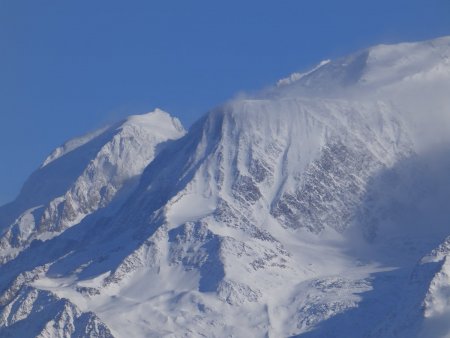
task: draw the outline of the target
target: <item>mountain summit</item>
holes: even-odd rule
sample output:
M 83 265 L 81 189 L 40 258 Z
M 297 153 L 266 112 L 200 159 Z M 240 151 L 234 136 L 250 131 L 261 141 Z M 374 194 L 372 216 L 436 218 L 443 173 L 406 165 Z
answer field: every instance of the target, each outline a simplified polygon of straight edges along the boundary
M 442 337 L 450 334 L 450 327 L 444 318 L 448 313 L 448 266 L 450 221 L 447 204 L 450 199 L 449 173 L 450 163 L 450 37 L 431 41 L 377 46 L 340 59 L 323 62 L 307 73 L 294 73 L 271 88 L 251 97 L 233 99 L 202 117 L 186 134 L 178 121 L 160 110 L 134 117 L 69 142 L 55 150 L 25 184 L 17 200 L 0 209 L 0 335 L 23 337 L 250 337 Z

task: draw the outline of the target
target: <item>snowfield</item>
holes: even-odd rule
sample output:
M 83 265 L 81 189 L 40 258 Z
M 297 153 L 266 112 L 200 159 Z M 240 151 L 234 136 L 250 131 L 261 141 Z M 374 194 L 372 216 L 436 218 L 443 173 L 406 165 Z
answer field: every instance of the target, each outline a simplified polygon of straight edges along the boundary
M 135 116 L 72 141 L 56 149 L 28 179 L 16 201 L 0 208 L 0 337 L 237 337 L 450 337 L 450 212 L 450 36 L 430 41 L 376 46 L 340 59 L 322 62 L 309 72 L 291 74 L 272 88 L 249 97 L 233 99 L 205 115 L 186 133 L 179 121 L 161 110 Z

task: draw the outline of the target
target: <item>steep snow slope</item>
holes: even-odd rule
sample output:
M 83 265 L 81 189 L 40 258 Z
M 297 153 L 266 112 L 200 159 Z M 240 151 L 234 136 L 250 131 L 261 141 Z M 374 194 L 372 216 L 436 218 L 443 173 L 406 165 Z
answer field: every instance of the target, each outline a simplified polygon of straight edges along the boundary
M 135 189 L 120 208 L 111 204 L 105 217 L 80 222 L 47 241 L 35 241 L 18 256 L 0 266 L 0 309 L 6 318 L 0 324 L 0 332 L 17 334 L 24 324 L 42 327 L 33 304 L 37 292 L 69 302 L 74 323 L 86 313 L 96 329 L 91 336 L 141 337 L 224 336 L 249 337 L 400 337 L 445 336 L 450 330 L 446 323 L 448 284 L 447 243 L 449 217 L 446 212 L 450 188 L 447 177 L 450 129 L 450 37 L 427 42 L 377 46 L 339 60 L 322 63 L 312 71 L 281 81 L 277 87 L 254 96 L 230 101 L 198 121 L 185 136 L 165 146 L 147 167 Z M 58 161 L 58 156 L 96 137 L 92 136 L 63 147 L 44 163 L 44 168 Z M 41 307 L 42 312 L 58 323 L 53 305 Z M 63 335 L 49 319 L 45 324 L 55 338 Z
M 13 258 L 35 239 L 47 239 L 57 235 L 66 229 L 76 224 L 99 209 L 105 208 L 114 200 L 116 204 L 120 204 L 120 200 L 125 198 L 134 187 L 145 166 L 154 158 L 159 146 L 162 142 L 182 136 L 184 132 L 180 122 L 161 110 L 157 110 L 151 113 L 130 117 L 126 120 L 107 128 L 101 129 L 83 137 L 68 142 L 55 150 L 25 184 L 18 198 L 12 203 L 1 208 L 0 215 L 2 234 L 0 238 L 0 257 L 3 262 Z

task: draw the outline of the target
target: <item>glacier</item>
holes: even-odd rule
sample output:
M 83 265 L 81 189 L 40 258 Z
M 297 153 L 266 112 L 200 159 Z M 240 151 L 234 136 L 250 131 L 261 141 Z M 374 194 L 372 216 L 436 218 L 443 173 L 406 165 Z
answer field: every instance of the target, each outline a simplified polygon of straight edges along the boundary
M 186 132 L 177 119 L 158 109 L 148 114 L 132 116 L 118 123 L 70 141 L 55 150 L 28 179 L 16 200 L 0 208 L 0 337 L 414 337 L 450 337 L 449 258 L 450 251 L 448 202 L 450 198 L 450 36 L 428 41 L 375 46 L 340 59 L 323 61 L 309 72 L 295 73 L 262 92 L 229 100 L 202 117 Z

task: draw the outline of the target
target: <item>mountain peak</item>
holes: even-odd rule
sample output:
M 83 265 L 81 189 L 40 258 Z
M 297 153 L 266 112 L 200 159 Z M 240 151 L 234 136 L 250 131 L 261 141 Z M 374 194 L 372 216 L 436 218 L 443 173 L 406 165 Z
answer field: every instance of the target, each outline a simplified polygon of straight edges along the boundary
M 147 113 L 129 116 L 120 122 L 100 128 L 94 131 L 72 139 L 66 142 L 61 146 L 57 148 L 46 158 L 40 168 L 42 168 L 57 159 L 82 146 L 103 134 L 108 132 L 113 133 L 118 129 L 121 129 L 126 126 L 138 126 L 146 128 L 152 131 L 152 133 L 159 133 L 163 135 L 165 131 L 170 133 L 171 128 L 174 128 L 181 133 L 186 132 L 178 118 L 172 116 L 168 113 L 158 108 L 154 109 L 156 110 Z
M 153 133 L 158 132 L 162 134 L 169 131 L 174 128 L 181 133 L 185 132 L 184 128 L 178 118 L 172 116 L 168 113 L 163 110 L 156 108 L 155 110 L 142 114 L 128 116 L 121 127 L 128 125 L 138 125 L 152 130 Z

